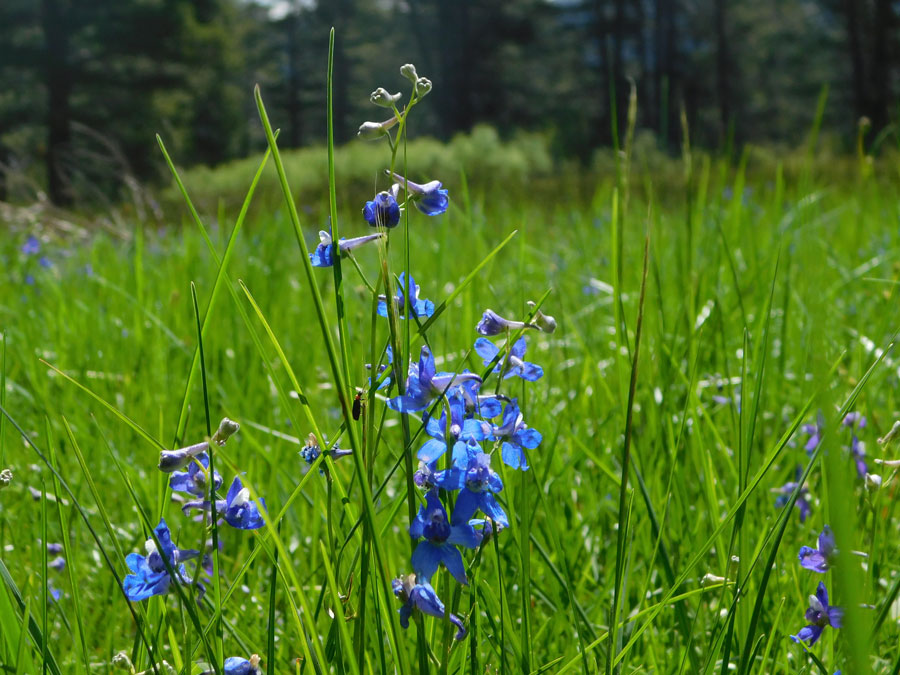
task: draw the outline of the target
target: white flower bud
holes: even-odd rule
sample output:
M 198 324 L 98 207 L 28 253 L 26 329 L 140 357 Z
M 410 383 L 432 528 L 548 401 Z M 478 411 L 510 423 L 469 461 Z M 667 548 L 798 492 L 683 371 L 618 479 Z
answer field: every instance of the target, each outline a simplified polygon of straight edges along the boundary
M 878 443 L 883 446 L 885 446 L 893 442 L 900 434 L 900 421 L 896 421 L 891 428 L 887 434 L 883 437 L 878 439 Z
M 414 64 L 408 63 L 400 67 L 400 72 L 403 77 L 409 80 L 415 85 L 419 78 Z
M 0 489 L 7 487 L 11 483 L 13 479 L 13 475 L 10 469 L 5 469 L 0 472 Z
M 875 490 L 879 489 L 882 485 L 883 480 L 881 475 L 866 473 L 865 478 L 865 484 L 867 489 L 871 490 Z
M 212 439 L 215 443 L 221 446 L 225 444 L 229 437 L 238 432 L 241 426 L 236 422 L 226 417 L 222 419 L 219 426 Z
M 703 576 L 700 582 L 700 586 L 704 587 L 712 585 L 725 583 L 726 581 L 725 577 L 718 576 L 711 573 L 707 573 L 707 574 Z
M 374 122 L 368 121 L 363 123 L 359 128 L 358 133 L 358 137 L 364 140 L 374 140 L 386 135 L 389 129 L 396 125 L 398 121 L 398 117 L 394 117 L 383 122 Z
M 134 667 L 128 655 L 125 651 L 120 651 L 112 658 L 112 665 L 114 669 L 129 671 L 134 673 Z
M 402 97 L 402 93 L 391 94 L 383 88 L 380 87 L 371 93 L 370 100 L 372 103 L 381 107 L 392 108 L 396 103 Z
M 415 92 L 418 97 L 422 98 L 428 94 L 432 89 L 432 82 L 428 78 L 420 77 L 415 84 Z
M 541 310 L 537 310 L 533 320 L 534 322 L 540 330 L 546 333 L 553 333 L 556 329 L 557 325 L 554 317 L 544 314 Z M 537 304 L 529 300 L 527 303 L 530 308 L 534 309 Z

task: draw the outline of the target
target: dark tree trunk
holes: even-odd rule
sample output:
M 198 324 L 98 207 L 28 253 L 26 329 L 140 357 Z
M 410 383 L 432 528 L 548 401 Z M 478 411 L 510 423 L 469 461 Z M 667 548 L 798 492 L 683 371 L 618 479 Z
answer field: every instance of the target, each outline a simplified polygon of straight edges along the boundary
M 302 126 L 301 107 L 299 95 L 301 84 L 301 77 L 299 65 L 300 13 L 296 11 L 286 18 L 284 25 L 286 33 L 287 55 L 288 74 L 287 79 L 287 101 L 286 105 L 288 117 L 288 147 L 299 147 L 302 142 Z
M 867 114 L 868 107 L 865 65 L 860 37 L 860 32 L 857 0 L 844 0 L 844 8 L 848 41 L 852 70 L 852 75 L 856 116 L 860 117 Z
M 70 116 L 70 81 L 68 65 L 68 35 L 66 27 L 65 0 L 41 0 L 41 18 L 45 43 L 45 81 L 48 99 L 46 168 L 47 169 L 49 197 L 54 204 L 65 205 L 71 203 L 71 196 L 68 190 L 62 165 L 71 141 Z
M 726 0 L 715 0 L 715 20 L 717 43 L 716 65 L 717 69 L 717 94 L 720 117 L 720 127 L 719 140 L 720 144 L 726 141 L 731 118 L 729 81 L 730 75 L 730 60 L 728 50 L 726 8 Z
M 889 0 L 875 0 L 874 40 L 870 87 L 871 95 L 871 115 L 873 127 L 876 133 L 888 125 L 890 115 L 890 108 L 892 97 L 891 85 L 892 56 L 889 43 L 889 38 L 893 33 L 893 13 Z

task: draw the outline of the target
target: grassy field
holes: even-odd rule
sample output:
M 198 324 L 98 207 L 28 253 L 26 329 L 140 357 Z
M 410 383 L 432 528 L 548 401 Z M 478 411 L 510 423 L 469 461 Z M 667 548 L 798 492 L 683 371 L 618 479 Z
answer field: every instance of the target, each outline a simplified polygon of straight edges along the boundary
M 520 175 L 492 182 L 423 173 L 412 143 L 407 156 L 411 179 L 441 178 L 450 189 L 450 210 L 430 218 L 409 207 L 386 247 L 371 244 L 343 261 L 340 294 L 331 269 L 310 269 L 297 239 L 289 209 L 270 196 L 278 182 L 270 159 L 263 175 L 270 194 L 239 218 L 242 195 L 230 190 L 195 223 L 184 206 L 165 201 L 165 227 L 130 221 L 126 238 L 95 232 L 84 242 L 38 222 L 11 222 L 0 249 L 7 279 L 0 296 L 2 355 L 0 465 L 14 475 L 0 494 L 0 669 L 15 673 L 113 673 L 113 655 L 125 651 L 138 671 L 152 672 L 164 660 L 180 673 L 223 672 L 224 657 L 261 655 L 261 672 L 392 672 L 891 673 L 900 671 L 897 595 L 900 587 L 894 469 L 874 462 L 900 456 L 884 438 L 898 417 L 898 364 L 894 359 L 900 239 L 896 165 L 804 157 L 760 163 L 685 156 L 659 167 L 625 153 L 617 165 L 572 182 L 546 175 L 534 192 Z M 486 370 L 473 348 L 484 309 L 521 320 L 540 299 L 559 325 L 553 334 L 529 330 L 527 359 L 544 368 L 538 381 L 486 379 L 483 390 L 516 397 L 529 426 L 543 435 L 524 472 L 504 464 L 498 442 L 482 441 L 505 488 L 496 495 L 511 525 L 463 553 L 469 584 L 463 587 L 442 567 L 431 579 L 435 592 L 469 632 L 459 641 L 449 620 L 416 614 L 404 631 L 390 581 L 412 572 L 410 518 L 425 498 L 410 476 L 425 437 L 420 414 L 402 415 L 384 405 L 398 388 L 369 391 L 358 422 L 349 406 L 389 341 L 417 360 L 423 332 L 441 371 Z M 160 451 L 205 441 L 227 415 L 241 430 L 212 455 L 226 490 L 235 474 L 265 505 L 265 526 L 246 531 L 218 524 L 214 575 L 199 606 L 194 585 L 172 583 L 169 593 L 129 604 L 122 592 L 128 553 L 142 553 L 153 526 L 164 516 L 179 549 L 203 548 L 211 528 L 183 515 L 158 464 Z M 388 268 L 393 277 L 407 268 L 439 311 L 409 329 L 377 316 L 373 293 Z M 845 617 L 809 648 L 794 642 L 820 580 Z M 297 193 L 300 233 L 311 251 L 327 217 L 327 180 L 322 191 Z M 359 211 L 373 192 L 347 184 L 336 207 L 341 236 L 372 233 Z M 798 550 L 815 544 L 825 524 L 833 529 L 838 549 L 824 575 L 800 567 Z M 355 453 L 338 461 L 323 456 L 311 467 L 298 455 L 311 432 Z M 236 167 L 185 174 L 187 193 L 232 181 Z M 63 570 L 57 563 L 42 542 L 62 544 Z M 867 424 L 841 424 L 850 411 L 865 415 Z M 817 446 L 801 427 L 822 424 Z M 248 188 L 256 167 L 248 163 L 243 178 Z M 385 163 L 387 149 L 365 146 Z M 320 317 L 309 274 L 322 298 Z M 440 492 L 448 509 L 457 492 Z

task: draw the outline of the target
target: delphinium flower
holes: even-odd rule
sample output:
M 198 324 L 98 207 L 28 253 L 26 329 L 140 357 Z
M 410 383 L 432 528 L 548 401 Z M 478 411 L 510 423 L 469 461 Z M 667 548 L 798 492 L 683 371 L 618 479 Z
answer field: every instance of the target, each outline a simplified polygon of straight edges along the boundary
M 809 597 L 809 607 L 806 611 L 805 617 L 809 624 L 800 630 L 797 635 L 790 636 L 793 641 L 798 643 L 804 641 L 811 646 L 818 641 L 825 627 L 830 626 L 837 629 L 842 626 L 843 608 L 828 606 L 828 594 L 824 583 L 819 581 L 816 594 Z
M 447 211 L 449 204 L 448 190 L 442 188 L 442 182 L 435 180 L 422 184 L 415 183 L 393 172 L 392 177 L 400 187 L 407 191 L 413 203 L 419 211 L 426 215 L 431 216 L 439 215 Z
M 802 469 L 798 466 L 797 468 L 795 481 L 790 481 L 786 483 L 781 487 L 774 490 L 778 495 L 775 501 L 775 507 L 780 508 L 786 505 L 791 495 L 797 486 L 797 482 L 802 474 Z M 804 523 L 811 511 L 809 500 L 809 491 L 804 484 L 801 488 L 795 504 L 800 513 L 800 522 Z
M 462 556 L 456 545 L 472 548 L 477 547 L 479 542 L 473 528 L 467 524 L 451 525 L 443 505 L 440 501 L 435 490 L 430 490 L 426 495 L 426 504 L 421 506 L 416 517 L 409 528 L 409 534 L 414 540 L 423 539 L 413 553 L 411 563 L 419 579 L 429 581 L 442 562 L 450 573 L 462 585 L 468 585 Z
M 468 419 L 476 414 L 485 419 L 490 419 L 500 415 L 502 409 L 501 400 L 508 400 L 505 396 L 481 395 L 480 392 L 481 382 L 477 380 L 463 381 L 458 387 L 456 393 L 462 397 L 465 403 L 465 415 Z M 464 370 L 463 374 L 469 373 L 469 370 Z
M 491 468 L 491 456 L 481 451 L 480 446 L 470 445 L 465 460 L 455 462 L 458 469 L 458 483 L 448 489 L 460 489 L 453 512 L 453 523 L 458 524 L 470 521 L 475 512 L 479 510 L 502 528 L 510 527 L 508 517 L 493 495 L 503 490 L 502 478 Z M 446 483 L 442 487 L 448 488 Z
M 190 585 L 192 581 L 187 574 L 183 562 L 195 558 L 200 552 L 193 550 L 178 550 L 172 541 L 170 531 L 163 518 L 154 530 L 160 548 L 151 537 L 146 543 L 147 556 L 134 553 L 129 554 L 126 558 L 126 564 L 132 573 L 126 576 L 123 583 L 123 590 L 130 601 L 140 601 L 155 595 L 164 595 L 169 591 L 172 580 L 163 558 L 168 561 L 179 582 Z
M 465 419 L 465 401 L 457 394 L 450 397 L 448 405 L 443 410 L 439 419 L 426 415 L 423 419 L 425 426 L 425 430 L 431 438 L 422 445 L 417 454 L 418 459 L 427 463 L 432 462 L 443 455 L 446 451 L 449 443 L 453 449 L 453 458 L 459 457 L 465 462 L 466 456 L 465 447 L 467 443 L 483 441 L 485 437 L 482 423 L 474 419 Z M 450 408 L 450 416 L 449 437 L 447 426 L 447 408 Z
M 419 412 L 428 407 L 434 400 L 452 387 L 459 385 L 466 381 L 474 381 L 481 382 L 481 378 L 473 373 L 462 373 L 458 374 L 442 372 L 436 372 L 434 358 L 428 346 L 424 345 L 421 349 L 419 363 L 410 363 L 406 385 L 406 394 L 388 399 L 387 404 L 391 409 L 404 413 Z
M 304 446 L 299 453 L 302 458 L 310 465 L 311 465 L 318 459 L 322 452 L 315 434 L 310 433 Z M 335 447 L 325 453 L 330 455 L 333 460 L 352 454 L 352 450 L 348 450 L 340 449 Z M 320 472 L 323 470 L 320 467 Z
M 399 122 L 399 118 L 395 115 L 389 119 L 382 122 L 377 122 L 367 121 L 361 124 L 358 130 L 358 137 L 364 140 L 375 140 L 387 134 L 389 130 Z
M 66 563 L 66 559 L 62 556 L 57 556 L 52 560 L 48 562 L 48 568 L 55 570 L 53 571 L 61 572 L 65 569 Z
M 38 239 L 33 236 L 29 236 L 26 241 L 21 248 L 22 253 L 26 255 L 34 255 L 40 252 L 40 243 Z
M 238 431 L 240 427 L 238 423 L 224 417 L 217 430 L 213 435 L 209 442 L 203 442 L 175 450 L 164 450 L 160 452 L 159 469 L 164 472 L 169 473 L 188 466 L 194 458 L 207 451 L 211 442 L 220 446 L 224 446 L 229 437 Z
M 806 453 L 811 454 L 817 448 L 821 440 L 825 425 L 824 421 L 824 417 L 820 411 L 817 415 L 817 419 L 815 424 L 806 424 L 802 426 L 802 431 L 808 435 L 809 437 L 805 446 Z
M 396 198 L 397 196 L 397 186 L 394 186 L 391 191 L 384 191 L 377 193 L 373 200 L 367 201 L 363 209 L 363 217 L 370 226 L 375 227 L 393 228 L 399 224 L 401 214 L 401 210 Z
M 235 476 L 225 499 L 216 499 L 216 512 L 223 517 L 226 523 L 237 529 L 259 529 L 266 523 L 259 512 L 265 509 L 265 502 L 261 499 L 255 502 L 250 499 L 250 490 L 243 486 L 239 476 Z M 196 500 L 185 503 L 181 509 L 186 513 L 192 509 L 211 510 L 211 503 L 207 500 Z
M 799 558 L 801 566 L 814 572 L 824 573 L 830 568 L 831 562 L 836 554 L 834 536 L 829 526 L 825 525 L 818 538 L 818 548 L 816 549 L 806 546 L 802 546 L 799 552 Z
M 409 280 L 409 304 L 412 308 L 412 312 L 417 318 L 429 317 L 433 315 L 435 308 L 434 303 L 430 300 L 419 298 L 419 287 L 415 282 L 411 274 Z M 395 306 L 399 309 L 400 313 L 399 318 L 405 320 L 407 317 L 405 313 L 407 306 L 404 292 L 407 286 L 405 273 L 400 273 L 397 294 L 394 299 Z M 387 304 L 387 298 L 383 295 L 379 295 L 379 302 L 377 308 L 378 315 L 384 317 L 388 317 Z
M 46 546 L 48 553 L 54 555 L 58 555 L 62 553 L 64 549 L 63 545 L 61 543 L 47 542 Z
M 538 448 L 542 440 L 542 435 L 537 430 L 529 428 L 523 421 L 523 415 L 520 411 L 517 400 L 515 398 L 506 404 L 500 426 L 490 425 L 490 439 L 502 441 L 502 447 L 501 456 L 504 463 L 515 469 L 528 470 L 529 466 L 524 450 Z
M 434 617 L 443 619 L 445 612 L 445 607 L 428 581 L 417 582 L 417 575 L 411 574 L 397 578 L 392 581 L 392 586 L 394 593 L 404 604 L 399 610 L 401 627 L 405 629 L 409 627 L 409 620 L 416 610 Z M 461 620 L 451 613 L 448 618 L 458 629 L 454 639 L 460 640 L 464 638 L 467 632 L 465 627 Z
M 169 481 L 170 488 L 174 491 L 187 493 L 202 498 L 208 495 L 209 491 L 208 477 L 209 457 L 205 451 L 196 456 L 194 461 L 188 466 L 187 471 L 176 471 L 171 474 Z M 219 472 L 214 472 L 214 490 L 218 490 L 224 482 Z
M 485 336 L 494 336 L 509 331 L 527 328 L 537 329 L 537 326 L 519 321 L 508 320 L 500 316 L 491 309 L 485 309 L 481 321 L 477 324 L 476 329 L 479 334 Z
M 258 655 L 254 654 L 248 659 L 237 657 L 230 657 L 225 660 L 224 665 L 224 671 L 225 675 L 260 675 L 259 665 L 260 659 Z
M 309 254 L 312 265 L 316 267 L 331 267 L 334 263 L 333 249 L 334 249 L 332 237 L 330 233 L 325 231 L 319 231 L 320 243 L 313 252 Z M 339 249 L 342 256 L 348 255 L 351 251 L 367 243 L 380 239 L 384 237 L 384 233 L 379 232 L 374 234 L 349 239 L 341 238 L 339 241 Z
M 543 370 L 541 366 L 524 361 L 524 356 L 527 347 L 525 337 L 520 337 L 511 348 L 509 354 L 504 355 L 496 365 L 493 372 L 500 373 L 503 369 L 503 378 L 518 377 L 528 381 L 535 381 L 543 377 Z M 500 352 L 499 348 L 491 341 L 483 337 L 476 340 L 474 347 L 476 352 L 481 356 L 485 366 L 489 365 L 497 356 Z
M 851 440 L 850 452 L 857 470 L 858 476 L 860 479 L 864 479 L 868 474 L 868 466 L 864 456 L 866 456 L 864 444 L 858 438 L 855 434 L 854 434 Z

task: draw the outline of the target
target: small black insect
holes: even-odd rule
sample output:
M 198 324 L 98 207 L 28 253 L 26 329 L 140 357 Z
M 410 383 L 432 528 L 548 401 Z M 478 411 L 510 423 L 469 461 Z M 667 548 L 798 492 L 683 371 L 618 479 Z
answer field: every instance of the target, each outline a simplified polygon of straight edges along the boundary
M 352 415 L 354 420 L 357 421 L 359 420 L 361 413 L 362 406 L 361 395 L 361 391 L 357 390 L 353 403 L 352 410 Z

